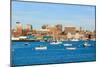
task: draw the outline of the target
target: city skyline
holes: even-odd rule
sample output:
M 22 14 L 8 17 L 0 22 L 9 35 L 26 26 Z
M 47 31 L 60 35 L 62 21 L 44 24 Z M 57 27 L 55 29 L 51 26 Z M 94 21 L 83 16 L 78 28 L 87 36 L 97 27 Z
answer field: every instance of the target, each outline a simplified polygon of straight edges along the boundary
M 33 3 L 21 2 L 13 2 L 12 5 L 13 5 L 12 10 L 12 27 L 15 27 L 16 22 L 21 22 L 23 25 L 28 24 L 32 24 L 34 30 L 35 29 L 40 29 L 42 25 L 46 24 L 51 25 L 62 24 L 64 26 L 69 26 L 82 27 L 84 29 L 89 30 L 93 30 L 91 31 L 95 30 L 95 7 L 93 6 L 86 6 L 72 5 L 54 4 L 43 3 L 39 3 L 31 2 Z

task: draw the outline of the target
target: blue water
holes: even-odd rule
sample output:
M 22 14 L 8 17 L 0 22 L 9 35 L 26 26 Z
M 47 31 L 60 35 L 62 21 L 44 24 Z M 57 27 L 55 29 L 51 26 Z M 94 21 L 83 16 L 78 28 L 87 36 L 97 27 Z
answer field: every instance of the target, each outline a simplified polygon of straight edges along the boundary
M 21 65 L 31 65 L 46 64 L 59 63 L 76 62 L 91 61 L 95 61 L 96 59 L 96 42 L 94 41 L 89 40 L 88 43 L 89 44 L 90 44 L 92 45 L 88 47 L 84 47 L 83 45 L 85 41 L 63 41 L 63 43 L 58 45 L 51 45 L 50 42 L 12 42 L 11 50 L 12 54 L 12 61 L 11 59 L 12 65 L 18 66 Z M 35 50 L 34 48 L 40 45 L 47 46 L 47 50 Z M 74 47 L 77 49 L 75 50 L 67 50 L 66 47 Z M 71 46 L 65 46 L 62 44 L 74 44 Z M 26 43 L 30 45 L 25 45 Z

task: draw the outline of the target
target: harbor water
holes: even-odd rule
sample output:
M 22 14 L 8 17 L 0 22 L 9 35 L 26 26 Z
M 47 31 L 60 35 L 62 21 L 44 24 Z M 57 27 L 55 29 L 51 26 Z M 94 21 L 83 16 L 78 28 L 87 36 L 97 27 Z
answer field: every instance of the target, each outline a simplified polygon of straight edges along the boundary
M 12 41 L 11 50 L 12 57 L 11 61 L 13 66 L 27 65 L 31 65 L 46 64 L 63 63 L 78 62 L 93 61 L 97 60 L 96 59 L 96 41 L 95 41 L 90 40 L 86 42 L 91 46 L 89 46 L 85 47 L 84 45 L 85 41 L 62 41 L 62 43 L 56 44 L 51 44 L 51 42 L 41 42 L 25 41 L 19 41 L 21 42 Z M 72 44 L 70 45 L 64 46 L 67 44 Z

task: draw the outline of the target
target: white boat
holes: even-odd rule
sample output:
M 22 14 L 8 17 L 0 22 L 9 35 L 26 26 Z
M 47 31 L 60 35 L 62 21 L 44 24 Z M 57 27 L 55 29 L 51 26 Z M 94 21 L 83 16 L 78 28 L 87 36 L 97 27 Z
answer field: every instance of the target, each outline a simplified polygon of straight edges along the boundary
M 65 49 L 70 50 L 76 50 L 76 48 L 74 47 L 68 47 Z
M 17 37 L 12 37 L 12 40 L 19 40 L 19 38 Z
M 49 44 L 62 44 L 62 42 L 52 42 Z
M 86 47 L 91 46 L 91 44 L 88 44 L 86 41 L 83 45 Z
M 24 40 L 28 38 L 25 36 L 20 36 L 19 39 L 20 39 Z
M 65 46 L 72 46 L 72 44 L 62 44 Z
M 80 41 L 77 39 L 73 39 L 70 41 Z
M 34 48 L 36 49 L 34 50 L 47 50 L 47 47 L 45 46 L 39 46 Z

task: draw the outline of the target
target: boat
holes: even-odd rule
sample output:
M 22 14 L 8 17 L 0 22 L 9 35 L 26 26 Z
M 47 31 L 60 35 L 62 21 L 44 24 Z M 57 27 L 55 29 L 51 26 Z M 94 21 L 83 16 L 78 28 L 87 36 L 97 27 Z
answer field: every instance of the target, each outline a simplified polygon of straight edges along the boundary
M 54 42 L 49 43 L 51 44 L 57 44 L 55 45 L 59 44 L 62 44 L 62 42 L 58 41 Z
M 20 35 L 19 40 L 26 40 L 28 38 L 25 36 L 21 36 Z
M 80 41 L 77 39 L 73 39 L 70 41 Z
M 12 40 L 19 40 L 19 37 L 12 37 Z
M 76 48 L 74 47 L 68 47 L 65 49 L 70 50 L 76 50 Z
M 72 46 L 72 44 L 62 44 L 65 46 Z
M 83 47 L 87 47 L 92 45 L 90 43 L 89 45 L 86 41 L 83 45 L 85 46 Z
M 47 47 L 45 46 L 39 46 L 34 48 L 36 49 L 34 50 L 47 50 Z

